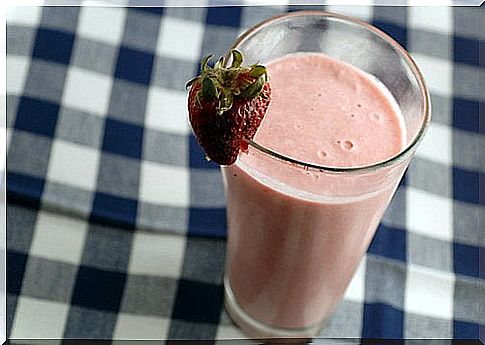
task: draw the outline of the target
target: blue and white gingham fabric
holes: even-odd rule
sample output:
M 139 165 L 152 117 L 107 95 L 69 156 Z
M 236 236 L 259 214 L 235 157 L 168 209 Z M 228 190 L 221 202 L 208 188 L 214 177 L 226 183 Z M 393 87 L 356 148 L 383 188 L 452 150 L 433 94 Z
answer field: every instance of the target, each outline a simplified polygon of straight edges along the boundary
M 220 172 L 215 164 L 207 162 L 188 128 L 184 83 L 196 74 L 201 56 L 223 53 L 243 30 L 268 17 L 301 7 L 291 6 L 247 7 L 151 8 L 79 7 L 22 7 L 10 9 L 7 18 L 7 155 L 8 335 L 13 338 L 218 339 L 245 337 L 226 315 L 222 303 L 222 278 L 225 250 L 225 200 Z M 485 238 L 479 227 L 479 217 L 484 215 L 484 201 L 479 194 L 479 182 L 485 169 L 479 153 L 485 134 L 479 127 L 479 108 L 485 100 L 478 87 L 485 71 L 480 65 L 479 48 L 485 44 L 485 32 L 479 29 L 479 8 L 423 7 L 319 6 L 323 9 L 354 15 L 382 28 L 411 52 L 425 75 L 432 96 L 433 116 L 430 128 L 387 212 L 373 242 L 338 309 L 321 332 L 320 337 L 389 338 L 477 338 L 485 323 L 485 309 L 478 306 L 485 297 L 483 265 L 478 264 L 485 245 Z

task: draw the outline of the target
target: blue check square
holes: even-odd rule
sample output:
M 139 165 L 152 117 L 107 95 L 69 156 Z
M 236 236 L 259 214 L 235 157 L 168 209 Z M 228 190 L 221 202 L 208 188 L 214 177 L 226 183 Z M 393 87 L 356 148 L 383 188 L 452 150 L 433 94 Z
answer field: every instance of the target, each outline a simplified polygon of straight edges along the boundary
M 364 307 L 363 324 L 364 322 L 362 333 L 363 338 L 379 338 L 394 339 L 403 337 L 403 333 L 404 313 L 400 310 L 388 305 L 381 303 L 366 303 Z M 386 328 L 382 326 L 386 324 Z
M 480 54 L 480 41 L 478 40 L 467 38 L 460 36 L 455 36 L 453 40 L 454 48 L 453 46 L 454 59 L 456 62 L 473 65 L 479 66 Z
M 149 13 L 161 16 L 164 12 L 164 7 L 134 7 L 134 9 L 138 11 L 142 11 L 146 13 Z M 130 1 L 130 3 L 135 4 L 135 5 L 139 3 L 135 0 L 136 1 Z
M 70 33 L 54 30 L 42 28 L 38 28 L 33 51 L 33 58 L 48 60 L 64 64 L 69 64 L 74 40 L 74 35 Z
M 479 265 L 480 255 L 479 248 L 473 246 L 457 243 L 453 243 L 453 257 L 454 269 L 455 273 L 475 277 L 479 277 Z
M 461 321 L 457 321 L 455 320 L 453 324 L 453 333 L 454 339 L 477 339 L 479 335 L 479 325 L 473 323 Z
M 152 69 L 154 58 L 152 54 L 124 47 L 120 47 L 115 73 L 115 77 L 118 78 L 141 84 L 149 84 L 151 80 Z
M 226 236 L 226 208 L 201 208 L 191 207 L 189 213 L 189 235 L 194 236 L 198 236 L 202 235 L 207 236 L 222 237 Z
M 54 134 L 57 122 L 59 111 L 59 105 L 48 101 L 40 100 L 23 96 L 20 101 L 14 126 L 16 129 L 41 135 L 51 138 L 54 137 Z
M 473 132 L 479 132 L 479 117 L 480 103 L 477 101 L 469 100 L 461 98 L 454 98 L 453 103 L 453 127 L 463 130 Z
M 81 266 L 78 272 L 76 282 L 72 296 L 72 304 L 82 306 L 103 310 L 117 312 L 119 308 L 123 294 L 126 277 L 125 273 L 105 271 L 89 267 Z
M 480 172 L 454 167 L 453 170 L 453 199 L 476 204 L 480 204 L 480 194 L 479 192 Z
M 138 204 L 136 200 L 110 195 L 105 193 L 97 192 L 94 197 L 90 220 L 95 222 L 106 223 L 126 228 L 131 228 L 136 224 L 137 208 Z
M 134 158 L 140 159 L 142 154 L 143 127 L 112 119 L 108 117 L 105 124 L 105 128 L 103 144 L 103 151 L 109 152 Z
M 367 252 L 393 259 L 402 261 L 406 261 L 406 232 L 401 229 L 393 228 L 381 224 L 378 229 Z
M 172 317 L 175 319 L 202 323 L 217 324 L 219 321 L 222 304 L 223 295 L 222 286 L 218 285 L 214 285 L 193 281 L 181 279 L 178 285 L 177 297 L 173 310 Z
M 209 24 L 226 26 L 239 27 L 241 19 L 241 7 L 235 6 L 230 6 L 228 7 L 212 7 L 208 8 L 207 13 L 206 22 Z
M 12 250 L 8 250 L 6 259 L 8 263 L 7 278 L 7 292 L 11 294 L 20 294 L 22 285 L 23 278 L 26 266 L 28 255 L 21 253 L 16 252 Z
M 23 174 L 12 172 L 7 172 L 7 193 L 9 202 L 13 201 L 12 198 L 14 198 L 16 202 L 20 202 L 33 208 L 37 210 L 40 206 L 44 188 L 45 180 L 40 178 Z

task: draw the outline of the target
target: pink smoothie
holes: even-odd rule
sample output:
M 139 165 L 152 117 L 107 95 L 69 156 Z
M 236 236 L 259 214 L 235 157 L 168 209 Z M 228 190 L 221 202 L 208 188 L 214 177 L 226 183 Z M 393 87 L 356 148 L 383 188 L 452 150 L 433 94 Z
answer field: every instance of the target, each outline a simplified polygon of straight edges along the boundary
M 334 310 L 369 244 L 402 174 L 404 169 L 383 168 L 372 172 L 353 174 L 334 173 L 310 169 L 276 159 L 251 148 L 248 154 L 242 154 L 235 165 L 223 168 L 228 204 L 228 235 L 227 278 L 237 303 L 245 313 L 266 325 L 291 329 L 308 327 L 320 323 Z M 267 65 L 272 87 L 272 104 L 254 140 L 258 144 L 284 155 L 305 162 L 323 166 L 342 167 L 364 166 L 384 161 L 400 152 L 405 144 L 405 129 L 398 106 L 388 91 L 377 81 L 356 68 L 322 54 L 295 54 L 273 61 Z

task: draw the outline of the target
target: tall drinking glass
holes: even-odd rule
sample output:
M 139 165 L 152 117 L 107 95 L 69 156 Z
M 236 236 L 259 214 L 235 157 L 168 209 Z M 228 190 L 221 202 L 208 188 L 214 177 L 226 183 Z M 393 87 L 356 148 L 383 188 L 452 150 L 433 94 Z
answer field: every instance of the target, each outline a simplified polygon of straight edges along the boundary
M 251 336 L 271 337 L 312 336 L 316 333 L 338 304 L 372 238 L 384 212 L 425 131 L 430 118 L 430 100 L 423 78 L 415 63 L 406 51 L 389 36 L 367 23 L 341 15 L 314 11 L 302 11 L 283 15 L 267 20 L 248 30 L 232 46 L 243 52 L 247 63 L 265 63 L 289 54 L 305 52 L 318 52 L 348 63 L 378 79 L 393 95 L 402 113 L 406 129 L 405 146 L 397 155 L 377 164 L 342 168 L 316 165 L 302 162 L 282 152 L 276 152 L 252 140 L 247 154 L 241 154 L 236 163 L 222 168 L 227 201 L 228 223 L 228 242 L 224 282 L 226 307 L 233 320 Z

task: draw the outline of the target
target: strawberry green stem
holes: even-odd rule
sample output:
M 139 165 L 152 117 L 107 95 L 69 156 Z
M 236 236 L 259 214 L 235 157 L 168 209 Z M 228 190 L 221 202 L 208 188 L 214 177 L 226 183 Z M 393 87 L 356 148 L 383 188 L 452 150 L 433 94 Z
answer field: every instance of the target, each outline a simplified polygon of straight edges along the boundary
M 198 82 L 202 85 L 196 97 L 198 99 L 202 98 L 208 101 L 217 100 L 216 112 L 220 115 L 231 109 L 235 99 L 245 97 L 253 98 L 259 96 L 265 84 L 268 80 L 267 70 L 264 65 L 254 64 L 246 67 L 242 66 L 244 59 L 243 54 L 239 51 L 235 49 L 231 51 L 232 64 L 228 67 L 225 67 L 226 63 L 224 56 L 220 57 L 213 67 L 208 64 L 214 55 L 209 55 L 201 60 L 201 74 L 187 82 L 186 86 L 187 88 Z

